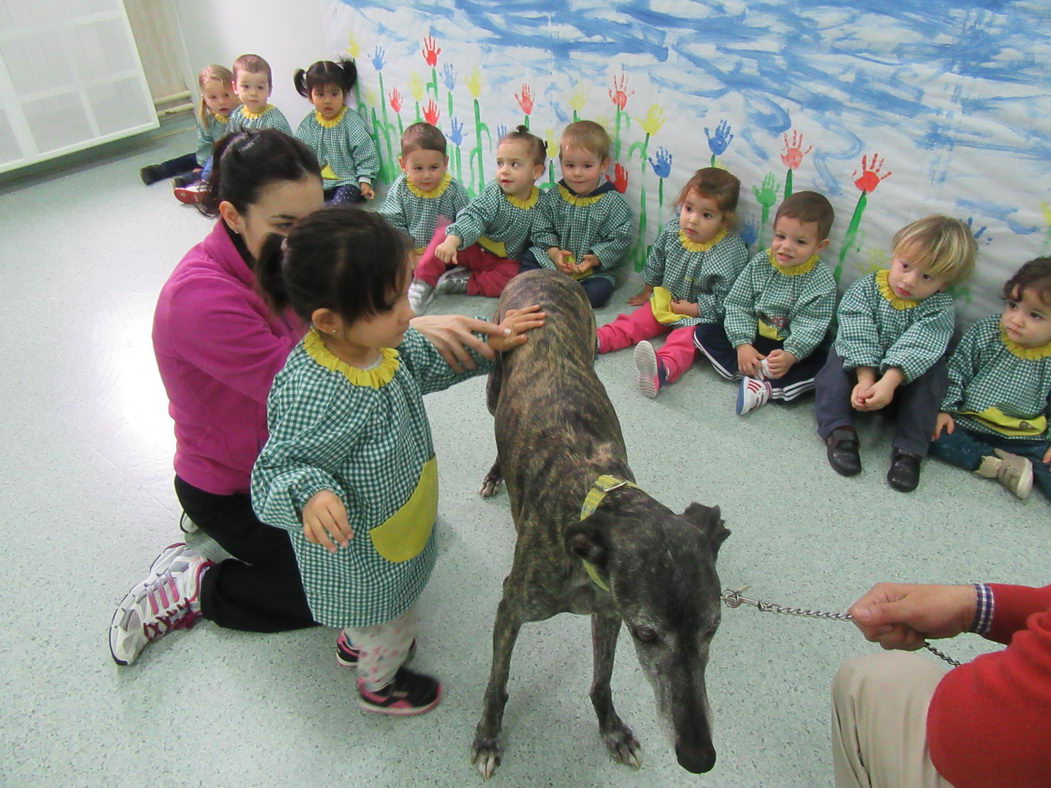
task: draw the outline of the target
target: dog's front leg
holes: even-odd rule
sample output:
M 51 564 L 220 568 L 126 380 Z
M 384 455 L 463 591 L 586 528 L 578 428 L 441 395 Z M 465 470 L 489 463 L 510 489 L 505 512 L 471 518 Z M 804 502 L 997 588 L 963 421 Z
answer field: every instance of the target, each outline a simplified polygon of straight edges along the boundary
M 616 645 L 621 623 L 620 618 L 612 613 L 593 612 L 592 618 L 593 660 L 593 682 L 590 695 L 598 720 L 601 735 L 613 759 L 636 768 L 640 767 L 640 746 L 630 729 L 620 719 L 613 705 L 610 683 L 614 664 Z
M 503 480 L 500 464 L 499 456 L 498 455 L 490 470 L 485 476 L 481 487 L 479 491 L 479 495 L 484 498 L 491 497 L 496 494 Z
M 493 635 L 493 657 L 489 682 L 484 696 L 482 716 L 476 728 L 476 734 L 472 747 L 472 763 L 484 779 L 488 779 L 500 763 L 502 750 L 500 738 L 504 708 L 508 698 L 506 690 L 512 653 L 521 624 L 505 594 L 498 606 Z

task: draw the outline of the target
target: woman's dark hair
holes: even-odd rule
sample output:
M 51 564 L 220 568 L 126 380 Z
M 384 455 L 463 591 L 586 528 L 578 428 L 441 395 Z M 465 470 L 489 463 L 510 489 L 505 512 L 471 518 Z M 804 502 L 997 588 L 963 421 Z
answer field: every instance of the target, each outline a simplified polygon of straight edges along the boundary
M 198 207 L 204 215 L 214 218 L 219 217 L 219 204 L 227 200 L 241 213 L 257 201 L 261 188 L 275 181 L 297 181 L 308 175 L 320 176 L 320 167 L 312 149 L 303 142 L 276 129 L 245 130 L 225 137 L 213 148 L 212 169 L 205 194 Z
M 379 214 L 348 206 L 330 206 L 303 217 L 293 227 L 286 238 L 275 233 L 265 238 L 256 269 L 257 280 L 264 296 L 276 312 L 288 306 L 305 321 L 309 322 L 316 309 L 331 309 L 349 323 L 361 318 L 390 310 L 410 274 L 407 259 L 411 244 L 407 236 L 393 227 Z
M 329 61 L 317 61 L 306 70 L 300 69 L 294 73 L 294 84 L 298 93 L 310 100 L 312 90 L 325 85 L 334 84 L 340 87 L 346 95 L 357 83 L 357 69 L 353 60 L 342 59 L 337 62 Z

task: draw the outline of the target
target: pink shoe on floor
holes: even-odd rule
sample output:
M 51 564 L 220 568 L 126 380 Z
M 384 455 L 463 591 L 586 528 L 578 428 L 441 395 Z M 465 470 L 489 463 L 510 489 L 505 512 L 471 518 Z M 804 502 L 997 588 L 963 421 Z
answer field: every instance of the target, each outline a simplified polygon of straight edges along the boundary
M 372 691 L 364 689 L 362 680 L 358 679 L 359 706 L 367 711 L 396 716 L 408 716 L 426 713 L 438 705 L 442 695 L 442 685 L 432 677 L 416 673 L 402 666 L 397 672 L 392 682 L 380 690 Z

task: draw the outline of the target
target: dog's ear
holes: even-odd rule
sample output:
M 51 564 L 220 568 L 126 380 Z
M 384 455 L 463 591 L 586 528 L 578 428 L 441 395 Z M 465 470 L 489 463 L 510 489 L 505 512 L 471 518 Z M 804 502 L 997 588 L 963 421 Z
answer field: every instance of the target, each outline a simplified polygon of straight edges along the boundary
M 715 553 L 717 553 L 723 541 L 730 535 L 730 531 L 724 527 L 719 506 L 710 507 L 694 502 L 689 505 L 683 515 L 708 538 Z
M 609 552 L 606 530 L 598 522 L 592 522 L 594 515 L 592 516 L 568 528 L 565 537 L 565 545 L 568 552 L 572 555 L 588 562 L 600 569 L 605 569 Z

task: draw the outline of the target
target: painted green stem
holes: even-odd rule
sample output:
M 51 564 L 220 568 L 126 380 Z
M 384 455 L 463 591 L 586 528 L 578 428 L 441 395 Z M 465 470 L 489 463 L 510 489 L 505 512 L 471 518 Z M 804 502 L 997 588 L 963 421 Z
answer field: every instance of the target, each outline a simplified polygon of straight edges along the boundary
M 420 105 L 419 101 L 415 101 L 415 112 L 416 122 L 421 122 L 423 119 L 421 114 Z
M 530 117 L 528 114 L 524 115 L 524 124 L 523 124 L 527 129 L 527 131 L 530 127 Z
M 645 181 L 648 149 L 650 134 L 646 133 L 644 139 L 641 143 L 634 143 L 629 147 L 628 156 L 629 161 L 633 154 L 637 152 L 640 160 L 640 196 L 639 227 L 635 245 L 631 252 L 635 271 L 639 272 L 645 267 L 647 252 L 646 236 L 647 220 L 646 185 Z
M 483 131 L 487 137 L 490 150 L 493 146 L 488 126 L 481 121 L 480 114 L 480 105 L 478 100 L 474 98 L 474 113 L 476 137 L 476 147 L 472 150 L 469 160 L 471 167 L 471 185 L 476 187 L 475 195 L 480 194 L 485 185 L 482 140 Z M 477 162 L 477 171 L 473 168 Z
M 575 108 L 573 111 L 573 122 L 578 122 L 579 120 L 579 116 L 578 112 Z
M 436 100 L 439 98 L 438 89 L 438 84 L 436 70 L 433 66 L 431 70 L 432 78 L 426 85 L 426 90 L 431 92 Z
M 834 272 L 834 277 L 837 283 L 839 282 L 842 274 L 844 261 L 848 253 L 853 249 L 867 201 L 867 193 L 862 191 L 852 216 L 841 247 L 838 256 L 838 263 Z
M 786 174 L 786 178 L 784 192 L 784 199 L 790 197 L 793 191 L 793 169 L 789 168 Z
M 382 122 L 382 132 L 384 136 L 386 145 L 386 159 L 380 163 L 388 185 L 393 179 L 395 157 L 388 129 L 393 128 L 390 124 L 387 112 L 386 95 L 382 72 L 379 72 L 379 99 Z M 380 130 L 376 128 L 377 138 L 377 150 L 383 159 L 378 142 L 378 134 Z M 372 111 L 374 128 L 375 126 L 375 110 Z

